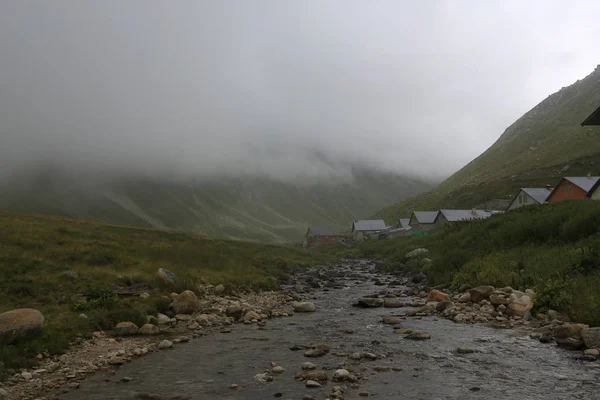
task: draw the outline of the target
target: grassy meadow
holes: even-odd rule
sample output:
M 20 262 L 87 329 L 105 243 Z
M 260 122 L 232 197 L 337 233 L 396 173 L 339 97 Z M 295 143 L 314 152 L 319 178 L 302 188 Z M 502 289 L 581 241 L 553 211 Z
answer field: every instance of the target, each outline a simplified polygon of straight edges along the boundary
M 148 314 L 164 309 L 171 301 L 163 296 L 171 291 L 193 289 L 199 283 L 224 284 L 227 289 L 250 290 L 277 289 L 279 278 L 300 268 L 330 260 L 333 256 L 323 251 L 248 242 L 221 240 L 180 233 L 118 226 L 46 215 L 23 214 L 9 211 L 0 211 L 0 313 L 15 308 L 29 307 L 38 309 L 44 313 L 47 323 L 40 337 L 22 341 L 14 345 L 0 345 L 0 360 L 7 368 L 27 365 L 33 356 L 44 351 L 59 354 L 79 335 L 85 336 L 98 329 L 111 329 L 118 321 L 129 320 L 142 325 Z M 116 297 L 113 284 L 122 287 L 146 282 L 152 288 L 149 299 Z M 155 279 L 156 270 L 161 267 L 166 268 L 176 273 L 178 283 L 176 288 L 160 288 Z M 75 271 L 80 279 L 72 280 L 60 275 L 65 271 Z M 79 313 L 85 313 L 89 319 L 78 318 Z M 85 295 L 89 301 L 81 301 L 81 295 Z
M 364 243 L 354 252 L 358 255 L 385 259 L 387 268 L 391 270 L 406 268 L 405 253 L 422 246 L 432 252 L 428 257 L 433 261 L 423 268 L 431 285 L 446 284 L 492 285 L 498 287 L 511 286 L 517 289 L 533 288 L 536 292 L 536 308 L 541 311 L 551 308 L 568 314 L 572 319 L 594 325 L 600 325 L 600 202 L 584 201 L 576 201 L 557 204 L 528 207 L 482 221 L 472 222 L 438 231 L 427 236 L 398 238 L 389 240 Z

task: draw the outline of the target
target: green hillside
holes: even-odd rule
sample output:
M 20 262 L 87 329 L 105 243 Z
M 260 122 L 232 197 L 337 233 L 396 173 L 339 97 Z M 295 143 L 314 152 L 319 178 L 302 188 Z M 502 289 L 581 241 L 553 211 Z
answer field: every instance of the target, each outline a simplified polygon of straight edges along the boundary
M 60 352 L 78 335 L 86 335 L 96 329 L 109 329 L 122 320 L 143 324 L 147 315 L 162 311 L 171 301 L 162 297 L 171 291 L 196 290 L 197 283 L 224 284 L 227 289 L 276 289 L 279 285 L 278 278 L 309 265 L 336 260 L 334 255 L 312 249 L 237 241 L 219 240 L 181 233 L 171 233 L 158 230 L 118 226 L 54 216 L 0 211 L 0 313 L 17 308 L 36 308 L 45 315 L 46 325 L 40 338 L 11 345 L 0 344 L 0 381 L 2 377 L 2 363 L 8 367 L 25 365 L 28 359 L 43 351 Z M 115 298 L 112 287 L 126 287 L 132 284 L 141 285 L 152 295 L 144 301 L 137 296 Z M 176 287 L 161 288 L 155 280 L 156 270 L 162 267 L 173 271 L 177 277 Z M 61 275 L 65 270 L 78 273 L 78 279 L 68 279 Z M 92 300 L 81 304 L 82 293 Z M 77 316 L 84 311 L 89 318 L 83 319 Z
M 304 185 L 285 183 L 265 178 L 236 178 L 204 180 L 172 181 L 144 178 L 135 178 L 91 181 L 58 168 L 22 175 L 1 187 L 0 208 L 29 212 L 47 213 L 135 226 L 169 229 L 226 238 L 275 242 L 301 241 L 308 225 L 328 225 L 350 230 L 352 220 L 367 217 L 385 205 L 431 188 L 430 184 L 411 178 L 364 168 L 353 168 L 353 182 Z
M 470 208 L 475 205 L 491 199 L 500 198 L 508 199 L 520 187 L 532 187 L 556 184 L 561 176 L 572 175 L 598 174 L 600 170 L 600 129 L 593 127 L 581 127 L 580 123 L 600 105 L 600 65 L 593 73 L 571 85 L 551 95 L 512 124 L 489 149 L 430 192 L 423 193 L 383 209 L 377 215 L 391 221 L 401 216 L 407 216 L 413 210 L 433 210 L 441 208 Z

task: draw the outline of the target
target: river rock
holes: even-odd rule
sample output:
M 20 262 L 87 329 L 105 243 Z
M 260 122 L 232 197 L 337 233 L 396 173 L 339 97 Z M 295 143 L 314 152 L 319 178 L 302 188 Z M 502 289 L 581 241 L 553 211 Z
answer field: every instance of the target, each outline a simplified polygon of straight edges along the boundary
M 226 315 L 233 318 L 237 320 L 238 319 L 242 318 L 243 314 L 243 309 L 241 306 L 237 305 L 233 305 L 226 308 Z
M 384 302 L 383 306 L 387 308 L 398 308 L 403 307 L 405 306 L 405 302 L 403 302 L 401 298 L 384 298 Z
M 24 308 L 22 309 L 17 309 L 5 312 L 0 314 L 0 342 L 7 344 L 13 343 L 22 338 L 31 334 L 36 334 L 40 333 L 44 326 L 44 316 L 40 311 L 29 308 Z
M 222 284 L 218 284 L 214 289 L 214 293 L 218 295 L 224 293 L 225 289 L 225 286 Z
M 555 337 L 559 339 L 563 339 L 571 337 L 576 338 L 582 338 L 582 333 L 584 330 L 589 328 L 589 326 L 584 324 L 572 324 L 568 325 L 556 326 L 553 331 Z
M 313 380 L 319 382 L 324 383 L 328 381 L 328 377 L 327 372 L 323 371 L 306 371 L 304 372 L 298 372 L 296 375 L 295 379 L 298 380 L 305 380 L 303 381 L 309 380 Z
M 438 290 L 434 289 L 432 290 L 431 290 L 427 298 L 427 303 L 432 302 L 434 302 L 451 301 L 450 296 Z
M 160 332 L 159 328 L 155 325 L 151 324 L 145 324 L 138 330 L 138 334 L 143 335 L 158 335 Z
M 157 271 L 156 276 L 157 280 L 161 283 L 162 283 L 166 285 L 174 285 L 176 281 L 176 276 L 173 272 L 168 270 L 164 268 L 159 268 Z
M 506 312 L 511 315 L 516 316 L 520 316 L 522 317 L 533 308 L 534 305 L 531 297 L 527 294 L 523 294 L 519 296 L 514 294 L 517 292 L 513 292 L 511 295 L 510 301 L 507 307 Z
M 139 327 L 132 322 L 126 321 L 125 322 L 121 322 L 119 323 L 115 326 L 114 330 L 117 336 L 126 336 L 138 334 Z
M 0 400 L 8 400 L 8 394 L 4 389 L 0 388 Z
M 587 349 L 584 351 L 584 355 L 590 356 L 595 358 L 596 359 L 600 358 L 600 349 Z
M 336 369 L 338 370 L 334 371 L 332 379 L 334 381 L 344 381 L 348 379 L 350 375 L 349 371 L 348 371 L 345 369 Z
M 286 370 L 281 366 L 277 366 L 279 365 L 272 367 L 272 373 L 279 374 L 283 373 Z
M 201 308 L 200 302 L 198 298 L 195 293 L 189 290 L 185 290 L 180 294 L 175 297 L 173 301 L 172 306 L 176 314 L 192 314 L 200 310 Z
M 172 347 L 173 347 L 173 342 L 170 341 L 165 339 L 160 342 L 158 347 L 160 348 L 158 349 L 168 349 Z
M 509 300 L 505 297 L 494 293 L 490 295 L 489 300 L 492 305 L 496 306 L 501 305 L 505 305 L 509 303 Z
M 424 248 L 418 248 L 410 252 L 405 255 L 406 258 L 412 258 L 421 257 L 425 255 L 429 254 L 429 250 L 428 250 Z
M 583 348 L 584 346 L 583 340 L 579 337 L 580 338 L 574 337 L 568 337 L 566 338 L 555 338 L 555 340 L 558 346 L 564 348 L 572 350 L 577 350 Z
M 301 369 L 307 371 L 316 369 L 316 365 L 310 362 L 305 362 L 301 364 Z
M 294 312 L 314 312 L 316 311 L 316 307 L 314 303 L 308 302 L 297 302 L 293 303 Z
M 363 297 L 358 300 L 358 305 L 359 307 L 368 308 L 373 308 L 382 307 L 384 304 L 384 300 L 380 298 L 375 298 Z
M 595 348 L 600 349 L 600 327 L 595 327 L 591 328 L 581 329 L 581 336 L 586 347 L 592 349 L 590 348 Z
M 397 317 L 389 316 L 384 316 L 382 320 L 383 325 L 384 324 L 395 325 L 402 323 L 403 320 Z
M 161 325 L 168 324 L 173 322 L 173 320 L 166 315 L 165 315 L 161 313 L 157 313 L 157 318 L 156 316 L 159 325 Z
M 248 321 L 257 320 L 257 321 L 261 319 L 261 317 L 257 312 L 253 311 L 248 311 L 244 316 L 244 321 Z
M 414 331 L 403 338 L 406 338 L 404 339 L 417 340 L 426 340 L 431 338 L 431 337 L 427 332 L 421 331 Z
M 479 303 L 482 300 L 487 300 L 490 296 L 494 289 L 492 286 L 480 286 L 469 290 L 470 298 L 471 296 L 471 301 L 475 303 Z
M 453 304 L 451 300 L 450 302 L 449 300 L 447 301 L 442 301 L 438 303 L 437 302 L 436 309 L 438 312 L 442 312 L 454 305 Z
M 322 386 L 321 384 L 313 380 L 307 380 L 305 384 L 306 387 L 309 388 L 318 388 Z
M 459 296 L 458 300 L 457 301 L 461 303 L 467 303 L 471 301 L 471 296 L 469 292 L 466 292 Z

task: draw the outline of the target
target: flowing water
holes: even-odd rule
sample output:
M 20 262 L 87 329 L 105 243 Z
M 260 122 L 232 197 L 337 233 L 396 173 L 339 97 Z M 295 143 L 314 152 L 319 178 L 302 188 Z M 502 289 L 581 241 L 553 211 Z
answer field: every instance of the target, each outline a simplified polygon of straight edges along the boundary
M 396 278 L 377 273 L 370 264 L 354 262 L 339 268 L 334 279 L 336 288 L 315 290 L 307 297 L 317 305 L 318 312 L 270 320 L 265 331 L 254 325 L 235 324 L 231 333 L 207 336 L 165 351 L 156 352 L 123 366 L 115 373 L 98 374 L 82 382 L 81 389 L 60 395 L 59 399 L 160 399 L 177 398 L 200 399 L 300 399 L 307 394 L 316 399 L 325 399 L 334 385 L 331 381 L 319 389 L 309 389 L 293 378 L 302 363 L 308 361 L 315 363 L 318 369 L 328 369 L 329 376 L 342 363 L 362 375 L 358 389 L 347 388 L 344 399 L 359 399 L 359 392 L 367 391 L 373 399 L 600 399 L 600 362 L 586 363 L 574 360 L 574 353 L 530 339 L 526 333 L 477 325 L 457 324 L 439 317 L 408 318 L 400 324 L 406 328 L 422 330 L 431 334 L 431 340 L 413 341 L 393 332 L 392 326 L 380 323 L 382 316 L 402 316 L 409 308 L 382 308 L 362 309 L 351 306 L 358 297 L 387 290 L 382 286 L 374 286 L 375 279 L 389 282 Z M 319 358 L 305 358 L 302 351 L 291 351 L 290 346 L 324 342 L 331 346 L 331 353 Z M 261 383 L 254 380 L 255 375 L 269 370 L 272 361 L 284 367 L 286 372 L 275 376 L 272 382 Z M 388 355 L 385 359 L 353 361 L 339 353 L 368 352 Z M 403 371 L 375 372 L 372 367 L 381 365 L 400 367 Z M 475 350 L 469 354 L 457 354 L 457 348 Z M 133 378 L 129 383 L 119 383 L 124 377 Z M 231 390 L 230 384 L 239 384 L 241 389 Z M 394 292 L 403 287 L 393 287 Z

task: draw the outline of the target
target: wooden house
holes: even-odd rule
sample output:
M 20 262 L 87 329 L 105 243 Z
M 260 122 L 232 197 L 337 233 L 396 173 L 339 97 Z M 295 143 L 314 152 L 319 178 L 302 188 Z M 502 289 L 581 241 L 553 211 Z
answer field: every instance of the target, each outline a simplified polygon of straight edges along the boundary
M 600 177 L 596 176 L 586 176 L 582 177 L 563 177 L 557 186 L 551 192 L 547 199 L 547 203 L 556 203 L 569 200 L 580 200 L 587 199 L 588 194 L 598 181 Z

